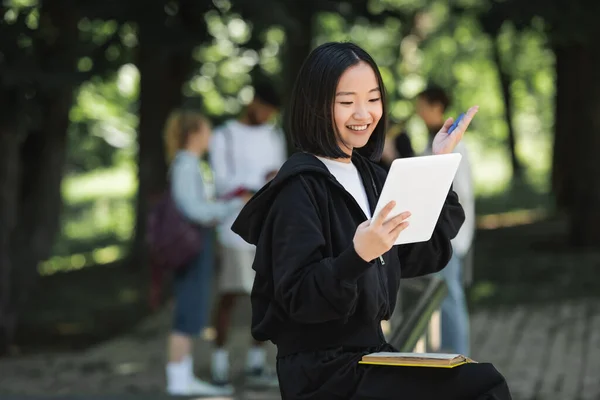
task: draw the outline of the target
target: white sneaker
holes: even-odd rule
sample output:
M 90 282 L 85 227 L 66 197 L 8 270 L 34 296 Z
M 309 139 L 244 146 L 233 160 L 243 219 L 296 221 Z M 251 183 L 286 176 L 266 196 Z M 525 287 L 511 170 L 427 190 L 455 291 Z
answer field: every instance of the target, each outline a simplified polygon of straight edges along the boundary
M 211 369 L 211 374 L 212 380 L 215 385 L 222 386 L 230 386 L 229 365 L 228 352 L 222 349 L 218 349 L 213 352 L 212 356 Z

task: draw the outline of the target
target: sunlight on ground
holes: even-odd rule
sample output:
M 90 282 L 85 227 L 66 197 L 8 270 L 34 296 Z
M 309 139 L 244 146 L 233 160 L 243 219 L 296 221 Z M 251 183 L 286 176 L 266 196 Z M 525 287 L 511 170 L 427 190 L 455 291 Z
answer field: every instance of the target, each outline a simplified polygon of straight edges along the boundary
M 542 220 L 548 217 L 548 211 L 545 209 L 539 209 L 535 210 L 521 210 L 511 211 L 503 213 L 483 215 L 477 217 L 477 229 L 493 229 L 529 224 Z
M 134 195 L 137 188 L 137 179 L 135 170 L 133 166 L 128 167 L 123 167 L 101 170 L 79 175 L 75 175 L 66 177 L 63 182 L 62 189 L 63 197 L 68 204 L 75 204 L 100 198 L 128 198 Z
M 78 323 L 62 322 L 64 323 L 58 323 L 54 325 L 55 330 L 61 334 L 59 335 L 70 336 L 77 335 L 85 331 L 86 329 L 82 324 Z
M 42 276 L 49 275 L 59 272 L 63 272 L 75 270 L 94 265 L 102 265 L 112 263 L 122 258 L 125 253 L 125 249 L 116 245 L 94 249 L 93 251 L 86 253 L 79 253 L 66 256 L 55 256 L 46 261 L 42 262 L 38 267 L 38 271 Z
M 474 282 L 470 290 L 469 297 L 472 302 L 476 303 L 489 298 L 493 297 L 496 293 L 498 289 L 497 285 L 491 282 L 485 281 L 481 281 L 479 282 Z

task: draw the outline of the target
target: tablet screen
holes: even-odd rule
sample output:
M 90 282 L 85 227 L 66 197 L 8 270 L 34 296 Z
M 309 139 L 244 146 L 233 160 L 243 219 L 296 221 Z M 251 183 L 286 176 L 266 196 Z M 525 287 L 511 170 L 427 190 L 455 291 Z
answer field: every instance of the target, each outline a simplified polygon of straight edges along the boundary
M 396 205 L 389 215 L 388 219 L 406 211 L 412 212 L 409 218 L 410 224 L 406 229 L 401 232 L 395 244 L 402 244 L 422 242 L 430 239 L 441 212 L 444 203 L 462 157 L 458 152 L 449 154 L 425 156 L 398 159 L 394 160 L 391 166 L 375 210 L 374 217 L 379 214 L 382 208 L 392 200 L 396 201 Z

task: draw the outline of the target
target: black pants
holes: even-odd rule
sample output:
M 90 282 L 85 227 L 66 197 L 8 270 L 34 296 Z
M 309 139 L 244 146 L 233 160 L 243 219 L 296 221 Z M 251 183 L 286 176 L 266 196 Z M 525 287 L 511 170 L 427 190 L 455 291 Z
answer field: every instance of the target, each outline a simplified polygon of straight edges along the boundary
M 512 400 L 505 378 L 490 364 L 484 363 L 464 365 L 450 369 L 439 368 L 378 366 L 357 364 L 364 354 L 379 351 L 396 351 L 388 344 L 379 348 L 359 350 L 351 350 L 340 348 L 323 351 L 301 353 L 278 358 L 277 367 L 282 400 L 328 400 L 347 399 L 360 400 L 427 400 L 431 399 L 452 400 Z

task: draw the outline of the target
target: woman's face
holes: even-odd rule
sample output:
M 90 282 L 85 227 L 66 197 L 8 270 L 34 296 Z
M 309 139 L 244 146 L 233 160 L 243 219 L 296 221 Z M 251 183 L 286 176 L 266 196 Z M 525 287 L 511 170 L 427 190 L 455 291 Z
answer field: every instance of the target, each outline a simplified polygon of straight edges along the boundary
M 273 117 L 277 112 L 276 108 L 264 102 L 259 99 L 255 98 L 248 106 L 247 111 L 248 122 L 252 125 L 262 125 L 268 123 Z
M 416 103 L 416 111 L 418 115 L 424 122 L 428 128 L 439 128 L 444 120 L 444 109 L 442 104 L 438 102 L 438 103 L 435 102 L 431 103 L 425 98 L 422 96 L 418 96 Z
M 211 129 L 207 124 L 201 123 L 197 130 L 189 134 L 188 147 L 190 147 L 196 152 L 200 154 L 204 154 L 208 150 L 210 139 L 212 134 Z
M 333 116 L 335 128 L 338 134 L 338 145 L 346 154 L 351 155 L 354 148 L 361 148 L 365 146 L 383 114 L 383 108 L 381 98 L 381 93 L 376 75 L 372 68 L 366 63 L 362 61 L 347 69 L 342 75 L 338 83 L 334 99 Z

